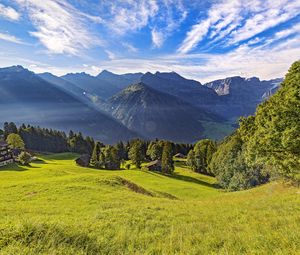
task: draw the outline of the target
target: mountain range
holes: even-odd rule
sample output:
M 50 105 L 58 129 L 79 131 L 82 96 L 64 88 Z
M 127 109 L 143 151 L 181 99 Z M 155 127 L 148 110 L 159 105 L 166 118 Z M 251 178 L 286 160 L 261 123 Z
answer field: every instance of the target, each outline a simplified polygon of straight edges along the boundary
M 145 73 L 115 74 L 105 70 L 95 77 L 85 73 L 70 73 L 60 77 L 48 73 L 36 74 L 20 66 L 14 66 L 0 69 L 0 103 L 1 107 L 0 118 L 2 122 L 7 121 L 22 122 L 61 129 L 79 131 L 108 143 L 139 137 L 151 139 L 158 138 L 181 142 L 193 142 L 205 137 L 214 138 L 221 138 L 232 131 L 239 117 L 253 114 L 257 105 L 276 91 L 282 79 L 276 79 L 268 81 L 261 81 L 256 77 L 248 79 L 237 76 L 202 84 L 198 81 L 187 79 L 174 72 L 167 73 L 157 72 L 153 74 L 149 72 Z

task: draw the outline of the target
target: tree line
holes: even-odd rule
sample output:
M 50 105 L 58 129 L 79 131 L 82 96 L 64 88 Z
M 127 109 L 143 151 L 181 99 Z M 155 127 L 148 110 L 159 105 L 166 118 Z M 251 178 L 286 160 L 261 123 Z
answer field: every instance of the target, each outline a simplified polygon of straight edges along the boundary
M 80 154 L 86 154 L 90 156 L 90 160 L 89 165 L 95 168 L 108 169 L 120 169 L 121 165 L 130 170 L 131 164 L 125 164 L 126 161 L 130 160 L 135 167 L 140 168 L 143 161 L 160 160 L 163 173 L 171 173 L 174 169 L 173 155 L 177 153 L 187 154 L 194 146 L 190 144 L 179 144 L 160 140 L 150 141 L 146 141 L 139 139 L 135 139 L 124 143 L 121 141 L 113 145 L 106 145 L 99 141 L 95 141 L 93 138 L 88 136 L 84 137 L 81 133 L 77 133 L 70 131 L 68 135 L 65 132 L 52 129 L 37 127 L 23 124 L 18 128 L 14 122 L 5 122 L 3 130 L 0 130 L 0 135 L 2 134 L 6 140 L 12 133 L 18 135 L 25 145 L 23 147 L 30 151 L 61 153 L 59 152 L 72 152 Z

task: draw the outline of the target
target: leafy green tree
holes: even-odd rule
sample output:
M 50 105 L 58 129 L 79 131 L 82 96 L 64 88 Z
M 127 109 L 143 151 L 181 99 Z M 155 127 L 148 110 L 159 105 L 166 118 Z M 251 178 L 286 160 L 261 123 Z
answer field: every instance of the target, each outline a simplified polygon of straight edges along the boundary
M 239 133 L 235 131 L 235 133 L 225 139 L 219 146 L 212 159 L 210 163 L 210 168 L 217 179 L 220 186 L 226 189 L 233 190 L 237 190 L 246 189 L 259 184 L 264 183 L 269 179 L 268 173 L 263 171 L 263 169 L 260 165 L 256 165 L 250 166 L 246 162 L 243 149 L 244 145 L 243 141 Z
M 19 163 L 22 165 L 29 165 L 31 161 L 31 156 L 28 152 L 22 151 L 19 155 L 17 159 L 18 159 Z
M 169 142 L 165 142 L 164 145 L 162 155 L 162 163 L 161 161 L 162 167 L 162 172 L 165 173 L 170 174 L 174 172 L 174 166 L 173 155 L 172 144 Z
M 128 154 L 129 158 L 132 162 L 137 168 L 141 168 L 141 164 L 144 159 L 143 148 L 144 145 L 142 141 L 138 139 L 136 140 L 135 140 L 131 143 L 130 148 Z
M 20 136 L 20 135 L 14 133 L 10 133 L 12 134 L 9 134 L 6 140 L 8 144 L 11 149 L 25 149 L 25 145 L 23 140 Z
M 252 165 L 258 164 L 262 164 L 266 166 L 271 166 L 272 169 L 276 169 L 276 173 L 288 177 L 293 177 L 300 173 L 300 91 L 300 60 L 292 65 L 283 82 L 280 89 L 268 100 L 261 104 L 256 111 L 257 116 L 242 120 L 239 131 L 245 144 L 245 156 L 248 163 Z M 249 133 L 247 134 L 247 128 Z

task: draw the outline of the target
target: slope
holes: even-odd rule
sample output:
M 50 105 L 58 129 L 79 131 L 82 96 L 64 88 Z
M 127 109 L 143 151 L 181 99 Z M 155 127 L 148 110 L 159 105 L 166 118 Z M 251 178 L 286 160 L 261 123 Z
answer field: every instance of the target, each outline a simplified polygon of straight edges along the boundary
M 63 154 L 43 157 L 43 161 L 34 163 L 29 167 L 8 166 L 0 171 L 0 253 L 5 254 L 206 254 L 298 254 L 300 249 L 300 221 L 299 217 L 300 203 L 299 189 L 276 183 L 272 183 L 248 191 L 228 193 L 215 189 L 213 178 L 194 173 L 183 167 L 176 167 L 175 175 L 171 177 L 145 171 L 132 170 L 112 171 L 102 171 L 78 167 L 73 162 L 74 155 Z M 126 180 L 152 193 L 152 196 L 135 192 L 122 184 Z
M 175 97 L 158 91 L 151 88 L 143 83 L 139 83 L 130 86 L 115 96 L 108 100 L 107 109 L 114 117 L 118 119 L 126 126 L 130 129 L 142 134 L 147 138 L 156 139 L 154 138 L 166 139 L 178 142 L 194 142 L 204 137 L 204 129 L 201 122 L 208 121 L 214 122 L 217 125 L 222 123 L 222 119 L 216 115 L 209 113 L 202 109 L 193 106 Z
M 126 140 L 135 136 L 131 131 L 115 120 L 103 113 L 96 111 L 71 95 L 60 89 L 54 85 L 45 81 L 33 73 L 19 66 L 0 69 L 0 108 L 1 106 L 0 119 L 3 121 L 13 121 L 18 124 L 29 123 L 68 131 L 71 129 L 75 131 L 81 131 L 86 135 L 90 135 L 96 138 L 109 143 L 117 141 L 121 139 Z

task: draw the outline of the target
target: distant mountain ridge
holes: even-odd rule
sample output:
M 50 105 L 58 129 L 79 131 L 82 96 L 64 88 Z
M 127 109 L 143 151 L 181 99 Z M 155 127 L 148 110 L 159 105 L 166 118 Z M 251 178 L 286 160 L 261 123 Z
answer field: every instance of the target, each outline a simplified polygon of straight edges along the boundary
M 139 73 L 117 74 L 104 70 L 95 76 L 84 73 L 70 73 L 59 77 L 49 73 L 35 74 L 20 66 L 14 66 L 0 69 L 0 89 L 2 87 L 0 104 L 8 106 L 12 118 L 8 118 L 10 114 L 2 113 L 0 117 L 6 121 L 8 120 L 28 122 L 24 116 L 29 116 L 32 124 L 46 123 L 50 127 L 69 129 L 75 126 L 74 131 L 81 131 L 94 136 L 105 141 L 125 140 L 129 137 L 141 136 L 152 139 L 156 138 L 167 139 L 175 141 L 190 142 L 204 137 L 221 138 L 231 132 L 230 124 L 236 124 L 239 117 L 253 114 L 257 105 L 264 100 L 268 99 L 278 88 L 282 79 L 275 79 L 267 81 L 260 81 L 257 77 L 245 78 L 238 76 L 217 80 L 204 84 L 197 81 L 185 78 L 174 72 Z M 20 104 L 25 105 L 21 110 L 17 110 Z
M 0 69 L 0 117 L 1 121 L 12 121 L 18 124 L 29 123 L 50 128 L 54 128 L 66 131 L 72 130 L 82 132 L 86 135 L 90 135 L 102 141 L 109 143 L 117 142 L 119 140 L 126 140 L 138 136 L 113 118 L 92 108 L 69 93 L 55 85 L 51 84 L 32 72 L 19 66 Z
M 204 137 L 204 127 L 201 122 L 204 121 L 219 122 L 223 121 L 220 117 L 209 113 L 199 108 L 197 108 L 171 95 L 156 90 L 141 82 L 130 86 L 108 100 L 107 109 L 113 116 L 119 120 L 130 129 L 142 134 L 146 137 L 153 139 L 157 138 L 180 142 L 194 142 Z

